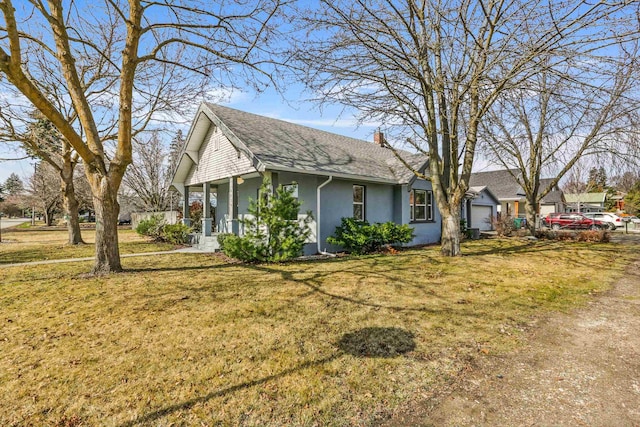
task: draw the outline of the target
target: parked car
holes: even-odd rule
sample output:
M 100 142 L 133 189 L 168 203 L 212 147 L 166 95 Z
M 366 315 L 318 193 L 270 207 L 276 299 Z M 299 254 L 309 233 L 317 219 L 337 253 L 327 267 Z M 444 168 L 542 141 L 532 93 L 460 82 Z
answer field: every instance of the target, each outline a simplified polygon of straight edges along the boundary
M 640 218 L 639 218 L 636 216 L 625 216 L 624 218 L 623 216 L 623 221 L 627 222 L 631 222 L 635 224 L 640 224 Z
M 588 218 L 595 219 L 601 221 L 607 225 L 611 230 L 615 230 L 618 227 L 624 226 L 624 222 L 622 218 L 616 214 L 605 212 L 600 212 L 598 213 L 585 213 L 582 214 Z
M 608 225 L 598 220 L 588 218 L 581 214 L 575 213 L 551 213 L 544 218 L 544 224 L 554 230 L 567 229 L 591 229 L 596 230 L 608 228 Z

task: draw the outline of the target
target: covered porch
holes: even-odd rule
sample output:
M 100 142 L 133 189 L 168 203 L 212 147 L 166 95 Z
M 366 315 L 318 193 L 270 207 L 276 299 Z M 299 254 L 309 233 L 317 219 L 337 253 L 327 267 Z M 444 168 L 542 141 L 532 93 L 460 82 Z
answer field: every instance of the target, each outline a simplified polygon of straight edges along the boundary
M 242 230 L 239 221 L 239 209 L 246 209 L 247 200 L 241 201 L 239 197 L 241 187 L 242 187 L 243 199 L 252 196 L 262 182 L 262 174 L 256 173 L 251 173 L 218 180 L 195 185 L 187 185 L 177 189 L 183 194 L 182 207 L 182 222 L 195 230 L 192 236 L 192 244 L 200 249 L 207 250 L 219 250 L 217 238 L 218 234 L 227 233 L 240 234 Z M 202 216 L 197 225 L 193 223 L 191 212 L 193 202 L 200 199 L 194 196 L 201 194 L 202 208 Z

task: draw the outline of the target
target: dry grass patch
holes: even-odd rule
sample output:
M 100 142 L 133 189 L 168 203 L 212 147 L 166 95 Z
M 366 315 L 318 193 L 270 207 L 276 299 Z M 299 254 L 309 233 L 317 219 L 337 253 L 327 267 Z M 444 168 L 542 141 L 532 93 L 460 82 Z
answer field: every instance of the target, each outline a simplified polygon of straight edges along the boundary
M 414 400 L 431 396 L 464 369 L 473 358 L 514 348 L 531 322 L 547 310 L 565 310 L 585 301 L 589 294 L 606 290 L 638 247 L 607 244 L 561 243 L 496 240 L 465 243 L 463 258 L 440 258 L 437 248 L 406 251 L 391 255 L 273 265 L 228 265 L 215 256 L 176 254 L 123 259 L 127 273 L 86 279 L 78 278 L 90 265 L 81 263 L 39 267 L 4 269 L 0 295 L 0 425 L 53 425 L 71 420 L 77 425 L 286 425 L 364 425 L 383 419 Z
M 67 244 L 68 236 L 66 229 L 56 227 L 20 228 L 16 227 L 2 231 L 2 241 L 0 245 L 0 264 L 6 264 L 56 259 L 93 257 L 95 253 L 95 229 L 82 229 L 83 240 L 88 244 L 75 246 Z M 119 229 L 120 254 L 162 251 L 174 249 L 173 245 L 165 243 L 154 242 L 145 237 L 141 237 L 131 229 Z

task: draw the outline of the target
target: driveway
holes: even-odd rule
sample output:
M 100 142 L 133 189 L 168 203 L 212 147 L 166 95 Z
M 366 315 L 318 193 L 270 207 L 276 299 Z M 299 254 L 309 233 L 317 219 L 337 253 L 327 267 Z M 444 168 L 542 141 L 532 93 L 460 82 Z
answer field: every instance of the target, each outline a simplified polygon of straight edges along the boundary
M 19 225 L 23 223 L 31 221 L 31 219 L 27 218 L 7 218 L 4 217 L 0 218 L 0 229 L 4 229 Z

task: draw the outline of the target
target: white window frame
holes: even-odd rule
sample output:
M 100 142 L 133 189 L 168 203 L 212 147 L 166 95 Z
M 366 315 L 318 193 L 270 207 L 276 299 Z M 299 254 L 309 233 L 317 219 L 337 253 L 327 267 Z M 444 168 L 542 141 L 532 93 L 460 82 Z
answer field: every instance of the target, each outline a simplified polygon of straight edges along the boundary
M 412 189 L 410 193 L 410 220 L 413 221 L 420 222 L 433 221 L 433 194 L 431 190 L 421 189 Z M 416 204 L 416 192 L 425 192 L 424 200 L 425 200 L 424 204 Z M 416 207 L 424 207 L 425 214 L 424 218 L 416 218 L 415 213 Z
M 353 219 L 364 221 L 366 217 L 365 200 L 366 202 L 366 187 L 363 185 L 354 184 L 352 190 L 352 208 L 353 208 L 357 205 L 361 205 L 362 218 L 356 218 L 354 214 Z M 356 187 L 358 187 L 362 189 L 362 201 L 360 202 L 356 202 L 355 199 L 355 191 Z M 355 210 L 356 209 L 353 209 L 353 214 Z
M 290 184 L 282 185 L 282 188 L 285 190 L 289 191 L 293 190 L 292 193 L 292 197 L 298 199 L 299 195 L 298 190 L 298 184 L 296 183 L 292 183 Z

